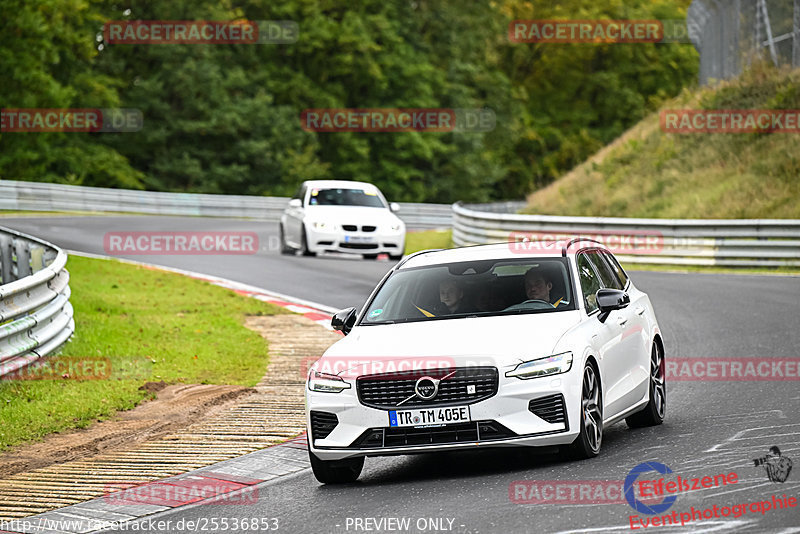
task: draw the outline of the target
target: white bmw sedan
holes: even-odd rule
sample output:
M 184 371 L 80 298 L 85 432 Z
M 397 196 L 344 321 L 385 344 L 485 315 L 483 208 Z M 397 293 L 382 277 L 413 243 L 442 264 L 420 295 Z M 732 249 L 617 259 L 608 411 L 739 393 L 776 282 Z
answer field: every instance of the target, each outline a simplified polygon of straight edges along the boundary
M 299 249 L 303 255 L 311 256 L 324 251 L 354 253 L 361 254 L 368 258 L 375 258 L 378 254 L 385 253 L 395 260 L 403 256 L 405 244 L 405 223 L 394 214 L 399 208 L 395 203 L 389 204 L 376 186 L 364 182 L 329 180 L 305 181 L 290 201 L 281 218 L 279 229 L 282 254 L 292 254 Z
M 519 253 L 506 243 L 418 253 L 397 264 L 379 284 L 359 313 L 353 307 L 335 314 L 331 324 L 346 336 L 328 349 L 309 371 L 306 392 L 309 453 L 313 472 L 321 483 L 351 482 L 359 476 L 366 456 L 393 455 L 480 447 L 561 445 L 576 458 L 592 458 L 600 452 L 604 427 L 623 419 L 632 427 L 659 425 L 665 417 L 666 395 L 663 341 L 649 297 L 637 288 L 615 258 L 602 244 L 578 238 L 540 256 Z

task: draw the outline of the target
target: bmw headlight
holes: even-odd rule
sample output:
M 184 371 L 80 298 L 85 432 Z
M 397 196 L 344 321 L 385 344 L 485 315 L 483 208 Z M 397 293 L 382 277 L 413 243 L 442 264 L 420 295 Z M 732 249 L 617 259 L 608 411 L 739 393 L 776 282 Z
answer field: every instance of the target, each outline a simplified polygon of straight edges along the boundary
M 521 379 L 529 379 L 568 372 L 572 367 L 573 356 L 571 352 L 566 352 L 521 363 L 512 370 L 505 373 L 505 377 L 515 377 Z
M 351 385 L 338 376 L 326 373 L 322 373 L 315 370 L 312 370 L 309 377 L 308 384 L 309 390 L 319 392 L 338 393 L 346 389 L 350 389 Z
M 316 230 L 331 230 L 333 229 L 333 225 L 329 223 L 322 221 L 316 221 L 318 222 L 313 222 L 311 223 L 312 227 Z

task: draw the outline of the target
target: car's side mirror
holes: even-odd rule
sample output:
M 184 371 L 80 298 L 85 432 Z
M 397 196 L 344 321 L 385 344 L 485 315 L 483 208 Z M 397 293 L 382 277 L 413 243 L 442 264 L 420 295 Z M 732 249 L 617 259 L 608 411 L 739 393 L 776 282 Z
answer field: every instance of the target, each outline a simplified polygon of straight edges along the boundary
M 341 331 L 345 336 L 349 333 L 353 327 L 357 316 L 355 307 L 351 307 L 335 313 L 331 320 L 331 326 L 334 330 Z
M 628 294 L 621 290 L 604 288 L 598 290 L 596 293 L 596 300 L 600 313 L 598 317 L 601 322 L 605 322 L 611 311 L 624 308 L 628 306 L 630 302 L 630 298 Z
M 302 200 L 296 198 L 292 198 L 289 202 L 288 206 L 292 208 L 298 208 L 302 207 Z
M 396 213 L 396 212 L 400 211 L 400 206 L 398 203 L 394 202 L 391 202 L 389 206 L 391 211 Z

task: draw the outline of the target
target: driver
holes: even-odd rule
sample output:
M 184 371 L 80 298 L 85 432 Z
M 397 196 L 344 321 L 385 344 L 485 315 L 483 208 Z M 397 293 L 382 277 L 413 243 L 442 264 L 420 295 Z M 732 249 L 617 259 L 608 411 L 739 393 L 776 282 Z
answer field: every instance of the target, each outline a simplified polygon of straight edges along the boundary
M 526 295 L 529 300 L 541 300 L 552 304 L 557 307 L 562 299 L 560 299 L 554 304 L 552 303 L 550 293 L 553 287 L 552 276 L 548 270 L 538 267 L 533 267 L 525 272 L 524 283 Z
M 542 300 L 550 302 L 550 291 L 553 285 L 548 274 L 542 269 L 533 267 L 525 272 L 524 280 L 525 290 L 527 298 L 533 300 Z

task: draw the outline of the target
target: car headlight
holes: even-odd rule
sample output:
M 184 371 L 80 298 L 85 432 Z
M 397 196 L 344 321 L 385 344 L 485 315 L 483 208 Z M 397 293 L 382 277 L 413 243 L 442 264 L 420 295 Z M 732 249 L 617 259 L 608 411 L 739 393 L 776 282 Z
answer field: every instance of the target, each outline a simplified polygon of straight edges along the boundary
M 315 370 L 312 370 L 309 377 L 308 384 L 309 390 L 319 392 L 338 393 L 346 389 L 350 389 L 351 385 L 338 376 L 326 373 L 322 373 Z
M 314 229 L 319 230 L 331 230 L 333 229 L 333 225 L 326 222 L 320 221 L 316 221 L 318 222 L 312 222 L 311 224 Z
M 529 379 L 568 372 L 571 368 L 573 357 L 571 351 L 520 363 L 512 370 L 505 373 L 505 377 L 515 377 L 521 379 Z
M 394 224 L 390 227 L 393 232 L 398 232 L 400 231 L 402 227 L 402 223 L 398 223 Z

